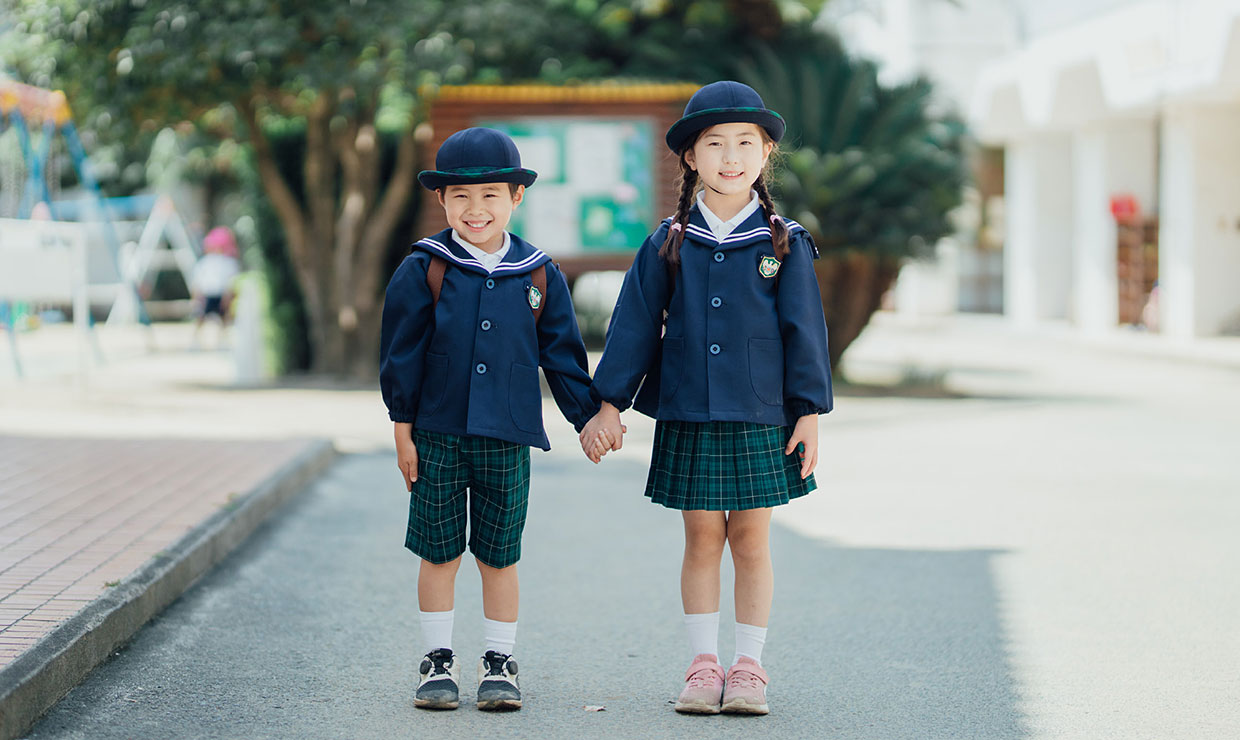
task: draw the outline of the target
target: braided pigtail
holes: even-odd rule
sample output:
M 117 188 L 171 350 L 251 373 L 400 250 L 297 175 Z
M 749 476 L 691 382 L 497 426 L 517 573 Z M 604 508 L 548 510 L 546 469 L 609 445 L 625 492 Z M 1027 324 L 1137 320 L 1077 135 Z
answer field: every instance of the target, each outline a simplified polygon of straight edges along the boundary
M 681 171 L 680 182 L 680 193 L 676 213 L 665 240 L 658 253 L 670 266 L 676 266 L 680 263 L 679 250 L 684 237 L 689 218 L 689 214 L 697 186 L 698 176 L 696 171 L 689 167 L 682 154 L 680 160 Z
M 753 186 L 768 217 L 775 254 L 777 258 L 782 260 L 789 252 L 789 230 L 782 217 L 777 214 L 765 182 L 765 173 L 758 176 Z

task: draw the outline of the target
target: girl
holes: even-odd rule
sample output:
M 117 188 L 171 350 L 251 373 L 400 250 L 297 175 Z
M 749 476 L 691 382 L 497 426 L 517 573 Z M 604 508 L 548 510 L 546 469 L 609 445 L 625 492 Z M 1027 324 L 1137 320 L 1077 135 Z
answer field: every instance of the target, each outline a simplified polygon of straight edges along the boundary
M 832 396 L 825 323 L 812 261 L 818 253 L 805 229 L 776 215 L 762 172 L 786 126 L 752 88 L 737 82 L 723 81 L 704 86 L 689 101 L 683 117 L 666 132 L 667 145 L 679 156 L 682 178 L 678 209 L 643 244 L 623 283 L 591 390 L 602 409 L 581 432 L 582 449 L 594 460 L 622 443 L 620 412 L 631 406 L 657 420 L 646 494 L 655 502 L 682 512 L 686 537 L 680 589 L 693 657 L 676 708 L 677 712 L 768 714 L 761 656 L 774 587 L 768 534 L 772 509 L 816 488 L 811 474 L 817 462 L 817 415 L 831 410 Z M 736 653 L 726 673 L 718 659 L 720 564 L 726 542 L 735 566 Z

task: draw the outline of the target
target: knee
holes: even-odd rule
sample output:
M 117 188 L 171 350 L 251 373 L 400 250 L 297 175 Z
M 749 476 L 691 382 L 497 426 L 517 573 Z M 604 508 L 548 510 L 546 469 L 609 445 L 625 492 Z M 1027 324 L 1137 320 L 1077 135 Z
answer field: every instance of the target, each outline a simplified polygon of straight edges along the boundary
M 686 530 L 686 556 L 718 560 L 722 555 L 726 537 L 725 532 L 721 530 L 717 531 L 704 528 L 698 531 Z
M 437 576 L 454 576 L 458 570 L 460 566 L 462 558 L 460 556 L 450 561 L 443 563 L 434 563 L 425 559 L 422 560 L 421 567 L 422 572 Z
M 475 562 L 482 577 L 487 578 L 502 578 L 511 576 L 515 574 L 517 569 L 516 563 L 514 564 L 499 568 L 488 565 L 475 558 Z
M 739 565 L 759 565 L 769 560 L 770 556 L 768 539 L 763 532 L 739 528 L 735 530 L 730 529 L 728 533 L 728 546 L 734 562 Z

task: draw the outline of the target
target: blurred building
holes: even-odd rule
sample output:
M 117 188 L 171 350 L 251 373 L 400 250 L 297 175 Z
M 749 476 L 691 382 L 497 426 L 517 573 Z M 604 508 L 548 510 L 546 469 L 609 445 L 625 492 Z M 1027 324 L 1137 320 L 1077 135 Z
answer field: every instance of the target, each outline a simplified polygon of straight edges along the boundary
M 1240 0 L 837 0 L 829 5 L 824 18 L 836 26 L 853 51 L 879 60 L 887 81 L 922 72 L 940 84 L 944 103 L 964 111 L 982 146 L 977 163 L 978 183 L 956 244 L 947 244 L 937 265 L 914 265 L 896 289 L 901 310 L 993 309 L 975 287 L 1000 261 L 1002 310 L 1021 326 L 1059 320 L 1092 331 L 1139 323 L 1177 337 L 1240 333 L 1240 82 Z
M 850 53 L 878 62 L 880 82 L 892 85 L 922 75 L 935 81 L 939 108 L 964 117 L 977 86 L 981 67 L 1019 48 L 1020 30 L 1012 4 L 1004 0 L 831 0 L 820 19 L 838 33 Z M 957 215 L 957 234 L 938 243 L 934 261 L 912 261 L 903 268 L 893 293 L 895 307 L 903 313 L 934 314 L 968 311 L 997 313 L 1003 311 L 1003 152 L 982 148 L 973 161 L 977 187 L 966 194 L 966 202 Z
M 1023 35 L 1020 48 L 982 68 L 969 113 L 977 134 L 985 141 L 1004 146 L 1008 224 L 1005 251 L 1005 311 L 1023 325 L 1062 318 L 1088 331 L 1139 321 L 1133 310 L 1157 280 L 1157 304 L 1146 312 L 1148 323 L 1177 338 L 1240 332 L 1240 96 L 1240 3 L 1233 0 L 1148 0 L 1139 2 L 1043 0 L 1016 4 Z

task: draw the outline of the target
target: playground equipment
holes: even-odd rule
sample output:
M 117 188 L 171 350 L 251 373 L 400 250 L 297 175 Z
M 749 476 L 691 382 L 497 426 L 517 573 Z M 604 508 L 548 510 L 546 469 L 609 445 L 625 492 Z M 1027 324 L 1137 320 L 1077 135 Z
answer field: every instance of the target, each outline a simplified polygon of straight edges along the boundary
M 82 346 L 94 343 L 97 357 L 101 356 L 91 334 L 90 306 L 97 301 L 110 302 L 109 321 L 150 323 L 139 289 L 157 271 L 173 265 L 187 281 L 200 250 L 167 196 L 144 195 L 125 198 L 104 198 L 93 175 L 64 94 L 0 79 L 0 142 L 8 131 L 16 139 L 20 155 L 0 158 L 0 302 L 20 300 L 74 305 L 74 320 L 83 333 Z M 87 197 L 74 200 L 59 199 L 59 158 L 62 148 L 54 144 L 62 143 Z M 11 309 L 3 312 L 16 369 L 21 373 Z M 119 222 L 117 216 L 134 220 Z

